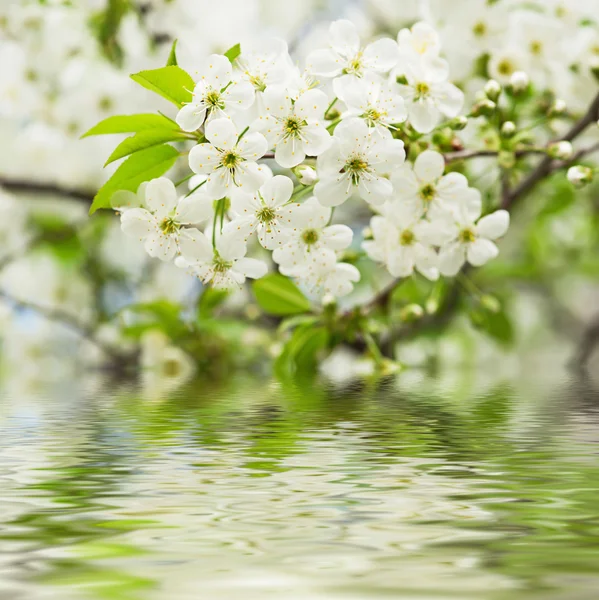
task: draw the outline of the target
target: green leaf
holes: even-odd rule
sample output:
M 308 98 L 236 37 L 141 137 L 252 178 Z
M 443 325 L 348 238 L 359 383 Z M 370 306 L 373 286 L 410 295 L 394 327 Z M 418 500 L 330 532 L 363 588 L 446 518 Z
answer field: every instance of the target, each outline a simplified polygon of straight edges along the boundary
M 209 287 L 205 287 L 199 301 L 199 319 L 207 319 L 212 317 L 214 310 L 221 304 L 222 304 L 229 294 L 228 290 L 220 290 Z
M 317 371 L 317 362 L 321 351 L 327 346 L 330 336 L 328 330 L 324 327 L 314 327 L 310 325 L 305 325 L 295 329 L 292 336 L 285 345 L 281 354 L 277 359 L 274 366 L 276 371 L 280 376 L 303 375 L 314 375 Z
M 169 55 L 166 66 L 177 66 L 176 49 L 178 41 L 176 38 L 173 42 Z
M 180 153 L 171 146 L 166 144 L 145 149 L 134 154 L 122 163 L 112 176 L 97 193 L 90 209 L 90 215 L 100 208 L 110 208 L 110 201 L 114 193 L 119 190 L 125 190 L 136 192 L 140 184 L 163 175 L 174 165 Z
M 232 63 L 236 60 L 241 53 L 241 48 L 239 43 L 237 43 L 224 53 L 224 57 L 225 55 L 229 60 Z
M 116 134 L 125 133 L 133 133 L 153 129 L 168 129 L 172 130 L 176 124 L 161 114 L 143 114 L 112 116 L 102 121 L 81 136 L 81 138 L 98 135 Z
M 129 76 L 135 81 L 144 87 L 160 95 L 181 108 L 184 103 L 189 103 L 192 99 L 192 91 L 195 85 L 193 80 L 189 74 L 179 67 L 172 65 L 153 70 L 146 70 Z
M 311 306 L 309 301 L 291 280 L 278 273 L 274 273 L 256 281 L 253 285 L 253 290 L 257 301 L 261 308 L 266 312 L 273 315 L 290 315 L 304 313 L 310 310 Z
M 511 346 L 514 341 L 514 330 L 512 322 L 508 317 L 504 307 L 497 311 L 487 310 L 484 307 L 480 306 L 468 312 L 470 319 L 474 327 L 485 333 L 500 344 L 507 347 Z
M 180 131 L 164 129 L 157 129 L 155 130 L 148 130 L 139 132 L 132 136 L 127 138 L 120 143 L 112 153 L 106 162 L 104 166 L 124 157 L 154 146 L 160 145 L 170 141 L 177 141 L 187 139 Z

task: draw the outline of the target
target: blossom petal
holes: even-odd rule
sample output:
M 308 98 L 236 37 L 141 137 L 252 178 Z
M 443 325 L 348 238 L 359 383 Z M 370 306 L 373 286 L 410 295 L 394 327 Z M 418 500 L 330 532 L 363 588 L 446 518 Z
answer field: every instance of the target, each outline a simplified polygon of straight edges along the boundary
M 230 150 L 237 144 L 238 133 L 234 124 L 229 118 L 217 118 L 208 123 L 205 130 L 205 137 L 217 148 Z
M 414 257 L 412 252 L 410 249 L 406 250 L 399 246 L 396 251 L 392 252 L 388 260 L 387 266 L 390 274 L 396 277 L 408 277 L 413 273 L 414 265 Z
M 254 87 L 248 81 L 241 81 L 231 85 L 223 94 L 225 105 L 228 110 L 246 110 L 251 107 L 254 102 L 255 96 Z
M 332 22 L 329 29 L 330 41 L 331 47 L 340 54 L 350 57 L 356 54 L 360 48 L 360 39 L 356 27 L 353 22 L 345 19 L 342 19 Z
M 322 232 L 322 240 L 326 247 L 335 250 L 344 250 L 351 244 L 353 237 L 353 232 L 348 226 L 339 224 L 326 227 Z
M 509 213 L 505 210 L 499 210 L 480 219 L 476 227 L 476 233 L 481 237 L 493 240 L 503 236 L 508 230 L 510 219 Z
M 235 230 L 229 229 L 221 234 L 216 241 L 216 249 L 222 258 L 227 261 L 237 260 L 245 256 L 247 251 L 245 239 L 238 234 Z
M 239 188 L 247 192 L 254 192 L 262 185 L 268 176 L 268 172 L 255 162 L 245 161 L 236 168 L 236 182 Z
M 456 275 L 464 264 L 466 256 L 466 250 L 463 244 L 453 242 L 442 248 L 439 254 L 439 261 L 438 266 L 439 270 L 442 275 L 451 277 Z
M 445 168 L 445 161 L 442 154 L 431 150 L 426 150 L 417 157 L 414 166 L 414 172 L 420 181 L 426 183 L 433 183 L 442 176 Z
M 306 156 L 302 142 L 294 138 L 285 138 L 278 142 L 275 149 L 275 159 L 279 165 L 285 168 L 291 168 L 296 166 L 303 162 Z
M 147 237 L 145 241 L 145 248 L 149 255 L 164 261 L 169 261 L 173 259 L 177 252 L 177 244 L 173 236 L 164 235 L 160 230 L 156 230 L 155 232 Z
M 315 195 L 322 206 L 328 207 L 337 206 L 345 202 L 352 192 L 352 186 L 345 175 L 339 175 L 339 176 L 322 179 L 317 183 L 314 189 Z
M 208 199 L 204 194 L 185 197 L 180 199 L 175 214 L 175 218 L 177 222 L 184 224 L 197 224 L 212 218 L 214 210 L 212 200 Z
M 261 188 L 260 191 L 267 206 L 274 208 L 282 206 L 288 202 L 293 192 L 293 182 L 288 176 L 278 175 L 267 181 Z
M 268 144 L 265 137 L 260 132 L 248 132 L 239 142 L 238 146 L 239 154 L 248 161 L 255 161 L 262 157 L 266 152 L 268 148 Z
M 192 149 L 191 148 L 188 158 L 190 169 L 194 172 L 200 174 L 210 174 L 220 163 L 221 154 L 212 144 L 206 143 L 195 145 Z
M 191 103 L 182 107 L 179 111 L 176 117 L 176 122 L 182 130 L 190 132 L 197 130 L 204 122 L 206 114 L 206 105 L 203 103 Z
M 393 187 L 390 181 L 385 178 L 372 175 L 367 181 L 365 178 L 361 178 L 358 187 L 359 193 L 362 198 L 371 204 L 377 206 L 382 205 L 391 195 L 393 191 Z
M 439 84 L 433 89 L 432 94 L 440 111 L 446 116 L 451 118 L 457 116 L 463 107 L 464 101 L 464 93 L 458 88 L 452 84 L 446 82 L 442 84 Z
M 232 65 L 228 58 L 222 55 L 216 54 L 212 54 L 207 59 L 206 64 L 202 72 L 201 80 L 215 89 L 220 90 L 230 82 L 232 77 Z
M 439 112 L 432 102 L 427 100 L 417 100 L 408 106 L 409 120 L 414 129 L 421 133 L 429 133 L 436 125 L 439 119 Z
M 404 164 L 394 172 L 391 178 L 392 185 L 396 196 L 403 200 L 414 200 L 419 198 L 418 194 L 420 188 L 420 184 L 413 170 L 410 165 Z
M 240 258 L 234 263 L 233 270 L 247 277 L 255 279 L 263 277 L 268 271 L 267 265 L 262 261 L 251 258 Z
M 327 150 L 332 145 L 332 138 L 331 136 L 324 126 L 318 123 L 310 123 L 302 129 L 302 134 L 304 139 L 303 148 L 305 153 L 310 156 L 318 156 Z
M 145 204 L 159 219 L 167 216 L 175 209 L 177 201 L 177 193 L 173 182 L 169 179 L 164 177 L 160 177 L 149 182 L 145 191 Z
M 382 38 L 370 44 L 365 48 L 363 56 L 364 63 L 370 68 L 379 72 L 385 72 L 390 70 L 397 64 L 399 57 L 399 50 L 395 41 L 389 38 Z
M 468 262 L 474 266 L 481 266 L 498 255 L 499 251 L 496 245 L 490 240 L 483 238 L 479 238 L 468 245 L 467 254 Z
M 144 239 L 156 230 L 157 223 L 156 220 L 149 211 L 141 208 L 133 208 L 124 212 L 121 216 L 121 228 L 124 233 L 129 236 L 141 239 Z
M 327 96 L 321 90 L 311 89 L 303 93 L 296 101 L 294 106 L 295 114 L 300 117 L 307 119 L 309 118 L 320 119 L 324 117 L 324 113 L 328 104 Z
M 341 73 L 344 66 L 342 62 L 336 53 L 329 49 L 321 49 L 313 51 L 309 54 L 306 60 L 306 67 L 312 74 L 328 77 L 332 77 Z
M 185 230 L 185 235 L 181 235 L 179 242 L 181 254 L 185 260 L 191 263 L 211 263 L 213 258 L 213 246 L 206 236 L 202 232 L 194 228 Z

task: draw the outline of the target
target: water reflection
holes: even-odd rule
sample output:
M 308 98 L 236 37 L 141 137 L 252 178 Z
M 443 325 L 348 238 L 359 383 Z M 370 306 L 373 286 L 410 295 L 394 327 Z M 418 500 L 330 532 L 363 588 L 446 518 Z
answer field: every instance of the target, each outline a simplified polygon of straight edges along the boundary
M 423 598 L 495 598 L 591 599 L 599 588 L 599 394 L 587 381 L 502 383 L 483 390 L 450 385 L 440 394 L 438 380 L 407 380 L 334 389 L 307 383 L 288 384 L 240 377 L 224 382 L 197 382 L 165 399 L 149 401 L 134 385 L 116 386 L 93 379 L 55 383 L 41 392 L 4 392 L 0 411 L 0 599 L 75 598 L 145 599 L 250 598 L 318 599 Z

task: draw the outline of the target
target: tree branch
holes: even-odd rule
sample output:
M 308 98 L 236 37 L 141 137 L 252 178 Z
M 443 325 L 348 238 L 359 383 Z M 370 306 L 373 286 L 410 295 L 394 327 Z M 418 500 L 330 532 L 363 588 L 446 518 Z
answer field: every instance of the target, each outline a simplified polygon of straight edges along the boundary
M 573 368 L 582 370 L 586 367 L 589 360 L 595 349 L 599 344 L 599 315 L 597 315 L 590 323 L 585 330 L 581 338 L 577 349 L 570 363 Z
M 23 180 L 16 179 L 0 178 L 0 187 L 10 191 L 38 194 L 46 194 L 69 198 L 91 204 L 94 198 L 95 192 L 71 188 L 66 188 L 55 184 L 39 183 Z

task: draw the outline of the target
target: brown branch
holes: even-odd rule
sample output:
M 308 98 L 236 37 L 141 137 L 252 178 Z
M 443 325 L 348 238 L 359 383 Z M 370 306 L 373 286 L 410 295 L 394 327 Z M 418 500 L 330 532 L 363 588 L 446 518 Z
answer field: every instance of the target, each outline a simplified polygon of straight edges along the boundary
M 594 351 L 599 345 L 599 315 L 597 315 L 590 323 L 585 330 L 581 338 L 576 352 L 570 363 L 573 368 L 583 370 L 586 366 Z
M 445 162 L 447 163 L 459 160 L 466 160 L 474 158 L 487 157 L 496 157 L 499 155 L 499 151 L 493 150 L 461 150 L 444 154 Z M 514 153 L 516 157 L 521 157 L 526 155 L 537 154 L 546 155 L 546 148 L 530 148 L 525 149 L 519 150 Z
M 66 188 L 58 185 L 45 183 L 38 183 L 25 180 L 0 178 L 0 187 L 10 191 L 59 196 L 65 198 L 81 201 L 90 204 L 93 200 L 95 192 L 71 188 Z

